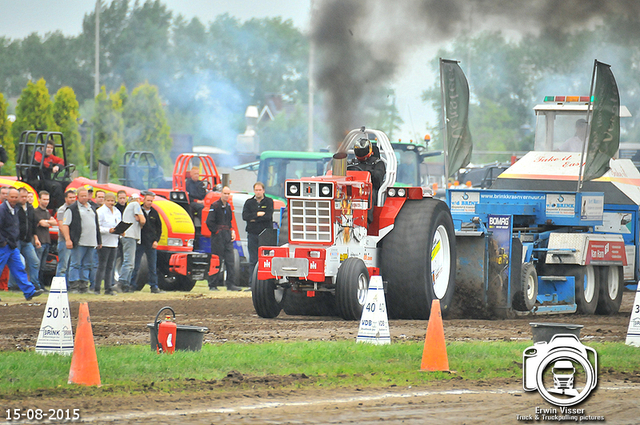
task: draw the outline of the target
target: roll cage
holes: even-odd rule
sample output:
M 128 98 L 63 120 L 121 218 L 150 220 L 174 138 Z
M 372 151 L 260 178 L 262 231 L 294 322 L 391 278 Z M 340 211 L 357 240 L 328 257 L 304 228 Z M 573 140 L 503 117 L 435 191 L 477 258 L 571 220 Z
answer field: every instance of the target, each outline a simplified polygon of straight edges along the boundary
M 379 130 L 363 128 L 352 130 L 347 134 L 339 147 L 338 152 L 344 152 L 353 154 L 353 147 L 356 140 L 363 136 L 363 132 L 370 140 L 377 145 L 378 152 L 375 154 L 385 163 L 386 169 L 385 177 L 378 191 L 378 198 L 375 205 L 382 206 L 386 197 L 386 189 L 393 186 L 396 180 L 397 166 L 397 161 L 394 150 L 386 134 Z

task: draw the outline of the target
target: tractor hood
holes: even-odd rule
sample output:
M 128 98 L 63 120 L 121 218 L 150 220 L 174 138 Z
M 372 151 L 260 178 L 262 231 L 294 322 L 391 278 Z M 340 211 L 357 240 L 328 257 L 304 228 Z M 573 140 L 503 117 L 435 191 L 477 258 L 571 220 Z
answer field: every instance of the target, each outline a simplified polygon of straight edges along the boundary
M 541 152 L 531 151 L 500 175 L 492 185 L 492 189 L 562 191 L 577 191 L 577 185 L 580 166 L 581 153 L 561 152 Z M 640 173 L 630 159 L 611 159 L 609 164 L 611 169 L 598 179 L 583 182 L 582 191 L 595 192 L 603 192 L 605 196 L 605 204 L 621 204 L 640 205 Z

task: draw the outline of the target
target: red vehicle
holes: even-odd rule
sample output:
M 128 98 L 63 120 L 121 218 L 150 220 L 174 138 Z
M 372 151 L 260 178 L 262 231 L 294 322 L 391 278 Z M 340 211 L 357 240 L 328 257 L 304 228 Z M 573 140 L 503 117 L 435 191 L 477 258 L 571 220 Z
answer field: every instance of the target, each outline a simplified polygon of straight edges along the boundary
M 205 182 L 205 186 L 208 192 L 204 200 L 204 207 L 201 218 L 195 217 L 194 222 L 196 239 L 195 246 L 196 251 L 210 254 L 210 238 L 211 234 L 207 226 L 203 224 L 206 220 L 211 204 L 219 199 L 222 186 L 222 178 L 212 157 L 206 154 L 186 153 L 178 156 L 175 162 L 172 178 L 172 184 L 170 189 L 150 189 L 155 193 L 165 197 L 178 204 L 182 205 L 185 210 L 189 209 L 189 198 L 186 188 L 186 183 L 190 176 L 190 171 L 193 166 L 199 167 L 199 179 Z M 244 203 L 254 195 L 244 192 L 233 191 L 230 197 L 229 202 L 234 213 L 232 224 L 236 237 L 234 241 L 235 255 L 234 267 L 235 267 L 236 284 L 240 286 L 247 286 L 250 274 L 246 232 L 242 214 Z M 274 221 L 279 224 L 279 210 L 285 205 L 280 201 L 275 200 L 274 205 Z
M 430 196 L 432 191 L 418 187 L 395 187 L 397 163 L 393 147 L 384 133 L 376 130 L 367 130 L 363 128 L 348 133 L 338 152 L 351 153 L 356 140 L 365 137 L 376 142 L 380 158 L 386 164 L 386 175 L 375 200 L 369 171 L 346 171 L 346 156 L 341 160 L 334 159 L 333 171 L 324 176 L 285 181 L 285 194 L 288 204 L 288 224 L 289 244 L 284 246 L 264 246 L 259 249 L 259 260 L 252 277 L 252 295 L 254 307 L 259 317 L 275 318 L 283 308 L 287 314 L 337 314 L 348 320 L 360 319 L 371 275 L 382 275 L 390 317 L 428 319 L 432 299 L 440 299 L 442 312 L 447 312 L 453 298 L 456 260 L 453 224 L 447 204 Z M 370 209 L 373 213 L 373 221 L 368 220 Z

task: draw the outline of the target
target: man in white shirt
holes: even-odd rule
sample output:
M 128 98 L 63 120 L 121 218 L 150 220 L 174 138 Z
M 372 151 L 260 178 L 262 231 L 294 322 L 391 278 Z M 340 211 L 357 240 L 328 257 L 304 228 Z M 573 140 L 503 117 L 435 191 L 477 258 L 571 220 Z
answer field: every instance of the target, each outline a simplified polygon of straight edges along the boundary
M 135 291 L 136 282 L 131 282 L 131 279 L 135 264 L 135 259 L 137 244 L 140 243 L 141 229 L 145 222 L 145 218 L 139 200 L 139 195 L 134 195 L 125 209 L 122 218 L 123 222 L 132 224 L 124 234 L 121 241 L 123 250 L 123 259 L 119 275 L 119 281 L 115 288 L 121 292 L 131 292 Z
M 116 227 L 121 221 L 122 217 L 120 212 L 114 205 L 116 201 L 116 196 L 112 193 L 106 193 L 105 198 L 104 205 L 97 209 L 98 218 L 102 240 L 102 247 L 98 252 L 98 267 L 96 276 L 94 292 L 99 295 L 102 280 L 104 279 L 105 295 L 116 295 L 113 289 L 113 278 L 116 254 L 120 236 L 114 232 Z

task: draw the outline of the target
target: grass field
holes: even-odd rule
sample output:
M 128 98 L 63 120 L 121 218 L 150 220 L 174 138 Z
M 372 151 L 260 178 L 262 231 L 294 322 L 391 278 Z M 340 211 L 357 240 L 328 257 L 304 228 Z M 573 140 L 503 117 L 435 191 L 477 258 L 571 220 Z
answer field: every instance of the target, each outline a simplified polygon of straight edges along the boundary
M 352 341 L 332 342 L 309 342 L 205 345 L 200 352 L 179 351 L 172 355 L 158 355 L 146 345 L 97 347 L 97 354 L 102 383 L 102 388 L 85 388 L 67 384 L 71 358 L 57 355 L 44 356 L 33 352 L 3 352 L 0 364 L 0 398 L 10 398 L 18 393 L 23 397 L 44 390 L 51 392 L 92 394 L 111 393 L 135 393 L 154 386 L 155 391 L 177 391 L 188 389 L 192 381 L 208 381 L 219 380 L 232 370 L 248 376 L 304 374 L 312 379 L 298 380 L 289 385 L 328 387 L 378 387 L 420 385 L 435 380 L 463 379 L 472 381 L 505 378 L 520 382 L 522 378 L 522 351 L 532 343 L 522 342 L 452 342 L 447 344 L 448 359 L 452 373 L 440 372 L 427 373 L 419 371 L 424 344 L 412 343 L 399 343 L 383 346 L 356 343 Z M 610 373 L 640 374 L 637 349 L 620 343 L 589 343 L 598 353 L 599 368 Z

